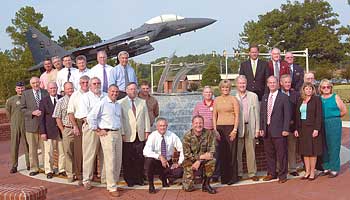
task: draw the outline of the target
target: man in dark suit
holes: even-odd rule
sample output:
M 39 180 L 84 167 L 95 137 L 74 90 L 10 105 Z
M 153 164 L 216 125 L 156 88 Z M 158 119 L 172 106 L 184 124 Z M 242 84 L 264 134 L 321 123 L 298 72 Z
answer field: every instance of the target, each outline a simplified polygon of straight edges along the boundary
M 288 136 L 288 169 L 290 173 L 290 175 L 295 176 L 299 176 L 298 172 L 296 170 L 296 138 L 293 133 L 296 129 L 295 122 L 296 117 L 295 113 L 297 102 L 300 97 L 300 96 L 299 92 L 291 90 L 292 80 L 290 75 L 286 74 L 285 74 L 281 76 L 280 83 L 281 87 L 280 91 L 288 96 L 289 98 L 290 105 L 291 109 L 291 116 L 290 127 L 289 131 L 290 133 Z
M 37 151 L 39 146 L 39 122 L 40 124 L 39 118 L 42 113 L 39 109 L 39 104 L 42 98 L 48 95 L 47 91 L 40 88 L 40 79 L 37 77 L 32 77 L 30 80 L 31 89 L 24 91 L 21 100 L 21 110 L 24 114 L 25 122 L 25 126 L 26 136 L 29 148 L 30 167 L 31 169 L 30 176 L 36 176 L 39 172 L 39 162 L 38 155 Z
M 65 169 L 65 158 L 63 148 L 62 137 L 59 129 L 56 122 L 55 118 L 52 117 L 56 104 L 61 95 L 57 95 L 57 84 L 54 82 L 49 82 L 47 86 L 49 96 L 44 97 L 41 101 L 39 105 L 39 109 L 42 113 L 39 118 L 40 118 L 40 134 L 44 144 L 44 155 L 45 153 L 44 160 L 44 164 L 45 174 L 47 174 L 47 178 L 49 179 L 53 178 L 53 155 L 54 147 L 58 147 L 59 160 L 58 161 L 59 175 L 66 176 Z
M 285 60 L 288 64 L 290 69 L 290 74 L 292 79 L 291 90 L 297 91 L 299 92 L 304 82 L 304 69 L 298 65 L 296 64 L 294 64 L 294 57 L 292 53 L 291 52 L 287 52 L 285 55 Z
M 264 93 L 267 92 L 266 81 L 270 74 L 267 62 L 258 59 L 259 51 L 259 50 L 258 46 L 254 45 L 253 45 L 249 47 L 249 55 L 250 59 L 249 60 L 242 63 L 240 67 L 239 73 L 240 75 L 244 75 L 247 79 L 247 90 L 248 90 L 257 94 L 259 101 L 261 101 L 261 99 Z
M 271 52 L 271 59 L 268 63 L 268 66 L 270 71 L 270 75 L 276 76 L 279 81 L 281 75 L 286 74 L 290 74 L 290 71 L 289 66 L 287 62 L 283 60 L 281 60 L 280 51 L 281 50 L 277 48 L 273 48 Z
M 267 164 L 267 176 L 262 180 L 269 181 L 273 179 L 279 178 L 279 183 L 283 183 L 287 181 L 288 165 L 287 138 L 289 133 L 289 129 L 291 114 L 288 96 L 284 94 L 278 90 L 278 82 L 276 76 L 270 76 L 267 80 L 267 85 L 269 89 L 269 93 L 264 95 L 261 102 L 260 113 L 260 136 L 264 137 L 264 148 L 266 156 Z M 279 167 L 278 174 L 276 172 L 276 165 L 277 161 L 279 163 Z

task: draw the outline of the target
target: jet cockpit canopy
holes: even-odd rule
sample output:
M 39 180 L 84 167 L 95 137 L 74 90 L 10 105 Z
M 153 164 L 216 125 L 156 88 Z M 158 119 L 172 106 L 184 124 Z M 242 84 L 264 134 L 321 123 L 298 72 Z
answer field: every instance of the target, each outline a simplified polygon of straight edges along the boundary
M 184 19 L 184 17 L 173 14 L 163 14 L 165 15 L 161 15 L 153 18 L 145 22 L 147 24 L 154 24 L 166 22 L 170 22 Z

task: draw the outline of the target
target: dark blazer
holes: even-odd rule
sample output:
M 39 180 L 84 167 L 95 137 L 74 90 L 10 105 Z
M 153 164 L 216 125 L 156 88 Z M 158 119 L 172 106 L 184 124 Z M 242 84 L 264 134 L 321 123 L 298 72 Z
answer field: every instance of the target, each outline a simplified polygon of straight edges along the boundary
M 36 103 L 32 88 L 27 90 L 25 91 L 24 91 L 21 98 L 21 109 L 24 114 L 25 120 L 25 128 L 26 132 L 37 133 L 39 132 L 39 117 L 32 115 L 32 113 L 34 110 L 38 110 L 39 108 Z M 48 94 L 46 90 L 40 89 L 41 96 L 41 100 L 42 99 L 47 96 L 48 96 Z
M 296 91 L 300 91 L 301 88 L 304 82 L 304 69 L 298 65 L 297 64 L 293 64 L 293 68 L 292 83 L 292 88 Z
M 282 135 L 282 131 L 288 131 L 289 133 L 289 127 L 290 123 L 291 115 L 289 100 L 288 96 L 279 91 L 278 91 L 272 111 L 271 117 L 271 121 L 269 129 L 272 137 L 283 137 Z M 260 129 L 264 131 L 266 138 L 267 132 L 267 112 L 268 100 L 269 94 L 268 93 L 263 96 L 261 103 L 260 112 Z
M 42 99 L 40 103 L 39 108 L 42 112 L 41 116 L 39 117 L 40 119 L 40 134 L 46 134 L 48 139 L 57 139 L 60 135 L 60 131 L 57 125 L 56 120 L 56 119 L 52 117 L 55 107 L 55 106 L 52 102 L 50 96 L 46 96 L 46 97 Z M 58 94 L 58 99 L 59 99 L 63 96 L 59 95 Z
M 280 73 L 278 77 L 278 78 L 284 74 L 290 74 L 290 70 L 289 65 L 286 61 L 282 60 L 280 60 Z M 274 68 L 272 60 L 271 59 L 268 63 L 269 71 L 270 69 L 270 74 L 275 76 L 277 77 L 274 73 Z
M 266 61 L 261 61 L 263 60 L 258 59 L 257 67 L 255 76 L 253 76 L 253 73 L 250 58 L 249 60 L 244 62 L 241 64 L 239 74 L 241 75 L 245 75 L 247 79 L 247 90 L 248 90 L 257 94 L 259 101 L 261 101 L 263 94 L 267 92 L 266 80 L 270 75 L 269 69 Z
M 322 103 L 320 98 L 321 97 L 313 95 L 307 104 L 307 111 L 305 124 L 312 127 L 312 130 L 318 130 L 319 132 L 321 131 L 322 119 Z M 300 133 L 301 128 L 300 109 L 300 107 L 303 101 L 300 97 L 296 106 L 296 112 L 295 110 L 296 116 L 296 128 Z
M 291 115 L 290 128 L 290 132 L 292 133 L 296 130 L 295 126 L 296 114 L 295 116 L 296 106 L 300 97 L 300 93 L 295 91 L 291 91 L 293 90 L 289 91 L 289 99 Z

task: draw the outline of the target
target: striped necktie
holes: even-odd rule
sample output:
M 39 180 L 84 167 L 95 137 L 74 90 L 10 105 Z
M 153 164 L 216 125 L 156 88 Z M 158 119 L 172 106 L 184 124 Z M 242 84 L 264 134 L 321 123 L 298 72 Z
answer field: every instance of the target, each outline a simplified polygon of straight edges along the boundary
M 71 76 L 71 69 L 69 67 L 68 70 L 67 81 L 68 83 Z
M 39 92 L 40 91 L 35 91 L 35 99 L 38 109 L 39 107 L 40 99 Z
M 126 87 L 127 87 L 129 83 L 129 79 L 128 75 L 127 66 L 124 67 L 125 82 L 125 90 L 126 92 Z
M 270 125 L 271 121 L 272 110 L 273 108 L 272 109 L 273 99 L 273 94 L 271 94 L 268 100 L 268 104 L 267 117 L 267 124 Z
M 164 135 L 162 135 L 161 148 L 161 155 L 166 158 L 167 154 L 166 156 L 166 144 L 165 140 Z
M 108 82 L 106 70 L 106 66 L 104 64 L 103 67 L 103 92 L 108 92 Z

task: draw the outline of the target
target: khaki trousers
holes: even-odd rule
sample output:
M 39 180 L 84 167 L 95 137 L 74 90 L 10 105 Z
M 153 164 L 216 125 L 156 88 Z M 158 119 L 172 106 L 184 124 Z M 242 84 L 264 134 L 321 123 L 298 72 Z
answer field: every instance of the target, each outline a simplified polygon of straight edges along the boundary
M 28 144 L 29 155 L 30 165 L 30 171 L 33 172 L 38 172 L 39 170 L 39 164 L 38 151 L 39 145 L 41 148 L 41 152 L 42 162 L 44 159 L 44 148 L 43 143 L 40 137 L 40 135 L 41 134 L 37 133 L 26 132 L 26 137 Z
M 243 149 L 245 146 L 246 154 L 247 166 L 248 172 L 248 176 L 251 177 L 255 176 L 257 171 L 257 169 L 255 157 L 255 147 L 256 141 L 255 143 L 255 138 L 249 138 L 249 132 L 247 124 L 245 124 L 245 128 L 244 137 L 240 138 L 238 138 L 237 156 L 238 164 L 238 175 L 241 176 L 243 175 L 243 166 L 242 159 Z
M 297 140 L 294 134 L 290 133 L 288 136 L 287 141 L 288 139 L 288 168 L 289 172 L 296 172 L 296 142 Z
M 73 176 L 74 150 L 74 133 L 72 128 L 69 128 L 65 127 L 62 134 L 62 138 L 63 148 L 65 159 L 65 168 L 68 178 L 72 178 Z
M 44 145 L 44 150 L 45 148 L 44 155 L 44 166 L 45 172 L 46 174 L 51 173 L 53 173 L 54 155 L 53 156 L 55 147 L 56 148 L 58 152 L 58 167 L 59 173 L 64 172 L 65 172 L 65 157 L 63 147 L 63 143 L 61 138 L 59 137 L 56 138 L 58 139 L 48 139 L 47 141 L 43 141 Z
M 100 169 L 103 169 L 101 173 L 101 182 L 103 183 L 106 181 L 105 172 L 103 168 L 104 167 L 103 162 L 103 153 L 101 147 L 100 139 L 97 135 L 93 130 L 89 128 L 88 124 L 84 123 L 82 127 L 82 131 L 83 135 L 82 139 L 83 159 L 83 183 L 85 184 L 90 182 L 93 178 L 94 171 L 97 154 L 99 154 L 100 164 Z
M 120 174 L 122 159 L 122 137 L 118 131 L 108 131 L 106 136 L 99 136 L 100 141 L 104 156 L 104 164 L 106 172 L 106 176 L 107 190 L 112 191 L 116 191 L 117 187 L 116 183 L 118 182 Z

